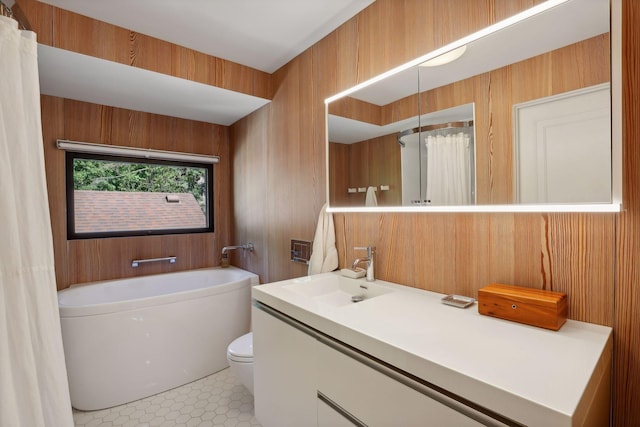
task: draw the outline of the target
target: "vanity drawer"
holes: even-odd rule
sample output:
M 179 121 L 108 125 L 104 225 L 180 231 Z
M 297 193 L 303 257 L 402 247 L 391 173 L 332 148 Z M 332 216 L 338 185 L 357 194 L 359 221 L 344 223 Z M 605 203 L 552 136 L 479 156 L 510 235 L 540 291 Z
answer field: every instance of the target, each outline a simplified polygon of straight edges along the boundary
M 517 286 L 500 284 L 490 284 L 478 290 L 478 310 L 480 314 L 491 316 L 553 330 L 559 330 L 566 320 L 568 311 L 566 294 L 558 292 L 548 291 Z

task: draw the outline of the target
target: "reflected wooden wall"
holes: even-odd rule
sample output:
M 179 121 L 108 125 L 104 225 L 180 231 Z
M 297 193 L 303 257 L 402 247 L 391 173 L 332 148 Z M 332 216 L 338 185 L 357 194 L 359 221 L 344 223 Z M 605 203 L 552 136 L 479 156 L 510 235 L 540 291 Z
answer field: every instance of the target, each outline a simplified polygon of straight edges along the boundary
M 351 144 L 329 143 L 330 175 L 330 205 L 335 206 L 365 206 L 365 192 L 348 193 L 349 188 L 358 190 L 372 186 L 377 187 L 376 196 L 378 206 L 397 206 L 402 204 L 401 171 L 401 154 L 396 133 Z M 382 190 L 381 186 L 387 186 L 388 190 Z

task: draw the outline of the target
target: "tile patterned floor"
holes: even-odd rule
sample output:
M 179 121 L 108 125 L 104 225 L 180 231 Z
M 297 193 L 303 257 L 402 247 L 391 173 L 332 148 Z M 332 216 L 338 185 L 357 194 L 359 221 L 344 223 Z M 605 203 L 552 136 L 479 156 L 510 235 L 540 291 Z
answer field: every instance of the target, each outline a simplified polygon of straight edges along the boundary
M 228 367 L 217 373 L 178 388 L 123 405 L 103 410 L 87 412 L 74 410 L 73 414 L 76 427 L 215 427 L 260 427 L 259 423 L 254 416 L 253 397 L 239 382 Z

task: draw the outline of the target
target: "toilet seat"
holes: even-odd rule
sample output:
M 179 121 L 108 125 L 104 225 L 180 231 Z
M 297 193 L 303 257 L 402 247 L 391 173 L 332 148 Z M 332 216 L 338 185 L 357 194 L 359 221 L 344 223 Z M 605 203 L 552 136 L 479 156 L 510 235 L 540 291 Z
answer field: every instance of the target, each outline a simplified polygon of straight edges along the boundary
M 253 363 L 253 336 L 251 332 L 234 340 L 228 347 L 227 351 L 227 355 L 228 359 L 236 362 L 243 363 Z

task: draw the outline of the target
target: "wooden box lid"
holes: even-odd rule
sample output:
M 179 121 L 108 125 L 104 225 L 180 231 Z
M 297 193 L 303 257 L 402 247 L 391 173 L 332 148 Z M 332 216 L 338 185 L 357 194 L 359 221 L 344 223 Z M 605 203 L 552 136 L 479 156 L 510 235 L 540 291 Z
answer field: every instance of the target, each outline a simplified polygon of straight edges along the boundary
M 493 283 L 478 290 L 478 310 L 480 314 L 491 316 L 545 328 L 559 330 L 566 320 L 568 311 L 566 294 L 553 291 L 548 291 L 517 286 Z

